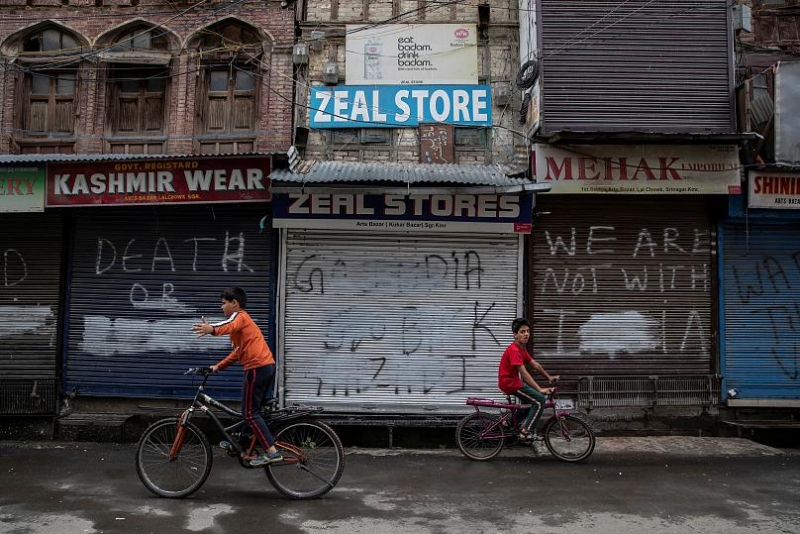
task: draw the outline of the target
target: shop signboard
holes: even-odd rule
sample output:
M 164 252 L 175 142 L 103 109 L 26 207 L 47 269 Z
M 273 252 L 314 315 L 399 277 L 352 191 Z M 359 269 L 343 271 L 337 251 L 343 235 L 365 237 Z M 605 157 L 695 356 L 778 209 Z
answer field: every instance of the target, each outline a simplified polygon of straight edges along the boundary
M 492 126 L 491 99 L 491 88 L 487 85 L 436 85 L 413 87 L 399 86 L 312 86 L 310 98 L 310 128 L 418 127 L 421 123 L 441 123 L 465 126 Z
M 478 84 L 478 61 L 477 28 L 475 24 L 400 24 L 374 25 L 348 25 L 346 36 L 346 77 L 348 85 L 445 84 Z
M 753 208 L 788 209 L 800 209 L 800 173 L 784 172 L 761 171 L 750 173 L 748 180 L 748 207 Z
M 446 194 L 432 193 L 390 194 L 318 193 L 298 192 L 275 194 L 273 200 L 273 227 L 280 228 L 325 229 L 386 232 L 415 232 L 531 233 L 532 227 L 533 194 Z
M 44 212 L 44 168 L 39 166 L 10 166 L 8 167 L 0 167 L 0 212 Z
M 271 158 L 267 156 L 237 157 L 142 159 L 118 161 L 76 162 L 47 164 L 46 207 L 76 206 L 189 204 L 233 202 L 262 202 L 270 200 L 270 186 Z
M 661 194 L 670 195 L 741 194 L 739 157 L 736 145 L 687 146 L 675 145 L 578 145 L 565 147 L 537 144 L 535 151 L 536 182 L 551 184 L 550 194 Z

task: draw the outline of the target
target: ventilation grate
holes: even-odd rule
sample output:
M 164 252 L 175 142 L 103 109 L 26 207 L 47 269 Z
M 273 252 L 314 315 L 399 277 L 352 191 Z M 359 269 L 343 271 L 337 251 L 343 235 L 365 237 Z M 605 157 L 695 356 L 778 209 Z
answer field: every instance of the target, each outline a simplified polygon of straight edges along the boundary
M 0 379 L 0 415 L 33 415 L 40 414 L 44 415 L 57 414 L 57 381 L 53 379 L 36 380 L 12 379 Z

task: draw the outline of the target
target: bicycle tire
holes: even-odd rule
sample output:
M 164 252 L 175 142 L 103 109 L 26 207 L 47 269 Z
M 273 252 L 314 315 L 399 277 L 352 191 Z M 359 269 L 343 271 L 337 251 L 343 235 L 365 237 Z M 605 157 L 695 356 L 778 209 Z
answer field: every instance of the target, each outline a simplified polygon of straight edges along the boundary
M 138 442 L 135 459 L 137 473 L 141 481 L 148 490 L 159 496 L 169 498 L 182 498 L 194 493 L 203 485 L 210 473 L 213 459 L 210 444 L 203 432 L 191 422 L 186 423 L 182 446 L 175 459 L 170 461 L 170 452 L 178 433 L 178 425 L 175 417 L 155 422 L 146 429 Z
M 500 453 L 504 445 L 505 438 L 501 436 L 486 437 L 482 435 L 485 430 L 496 424 L 499 418 L 494 415 L 476 412 L 467 416 L 459 422 L 456 431 L 456 441 L 459 449 L 467 458 L 478 461 L 484 461 L 492 459 Z M 499 432 L 499 428 L 495 431 Z
M 302 420 L 290 423 L 279 429 L 275 435 L 276 446 L 284 458 L 282 462 L 265 466 L 266 475 L 274 488 L 284 496 L 297 500 L 305 500 L 318 498 L 328 493 L 339 481 L 343 473 L 345 460 L 343 446 L 339 437 L 331 427 L 317 420 Z
M 576 462 L 583 461 L 591 455 L 595 447 L 596 439 L 593 431 L 589 425 L 581 419 L 572 415 L 567 415 L 561 418 L 552 417 L 546 424 L 543 431 L 545 444 L 550 453 L 560 460 L 568 462 Z

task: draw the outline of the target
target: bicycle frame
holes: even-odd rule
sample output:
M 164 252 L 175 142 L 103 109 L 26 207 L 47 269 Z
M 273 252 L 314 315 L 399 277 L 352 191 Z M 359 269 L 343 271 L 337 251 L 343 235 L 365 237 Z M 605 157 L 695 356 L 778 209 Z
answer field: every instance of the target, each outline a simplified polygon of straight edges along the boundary
M 477 413 L 481 412 L 480 407 L 499 409 L 505 411 L 496 421 L 481 432 L 481 437 L 488 439 L 509 438 L 516 438 L 518 431 L 517 427 L 519 423 L 516 415 L 518 411 L 530 409 L 531 404 L 522 404 L 518 402 L 514 402 L 511 396 L 507 396 L 508 402 L 504 403 L 493 399 L 474 397 L 467 398 L 466 404 L 472 405 Z M 548 396 L 543 409 L 553 409 L 553 414 L 540 424 L 541 429 L 552 419 L 562 420 L 566 416 L 573 415 L 570 410 L 557 408 L 557 387 L 554 387 L 552 394 Z M 560 423 L 560 430 L 564 438 L 569 441 L 569 434 Z
M 179 429 L 174 443 L 170 451 L 170 458 L 174 459 L 180 451 L 182 444 L 185 426 L 198 410 L 211 419 L 216 427 L 232 445 L 238 454 L 248 456 L 250 455 L 256 443 L 255 435 L 251 436 L 249 445 L 246 450 L 240 445 L 239 440 L 233 438 L 230 433 L 238 428 L 247 424 L 242 413 L 213 398 L 205 392 L 205 387 L 210 374 L 196 372 L 192 374 L 202 374 L 203 379 L 195 394 L 191 406 L 182 412 L 178 421 Z M 316 414 L 322 411 L 321 408 L 309 406 L 295 406 L 275 410 L 270 406 L 262 408 L 262 415 L 267 423 L 278 423 L 298 419 Z M 288 443 L 276 442 L 275 446 L 293 454 L 289 456 L 284 456 L 283 464 L 293 464 L 302 462 L 302 450 Z M 237 419 L 235 423 L 228 426 L 224 425 L 213 409 L 219 410 Z

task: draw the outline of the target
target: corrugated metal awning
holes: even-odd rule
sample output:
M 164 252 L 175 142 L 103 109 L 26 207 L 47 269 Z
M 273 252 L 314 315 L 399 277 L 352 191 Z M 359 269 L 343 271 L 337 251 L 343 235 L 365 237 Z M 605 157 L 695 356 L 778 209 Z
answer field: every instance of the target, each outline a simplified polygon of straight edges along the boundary
M 525 189 L 536 190 L 533 183 L 526 176 L 524 170 L 515 170 L 498 165 L 418 164 L 378 162 L 369 163 L 353 162 L 304 162 L 301 166 L 301 172 L 292 172 L 287 169 L 274 170 L 269 177 L 274 182 L 316 185 L 370 182 L 394 183 L 423 185 L 424 184 L 448 184 L 503 187 L 518 186 Z

